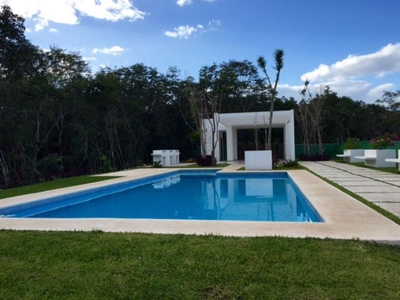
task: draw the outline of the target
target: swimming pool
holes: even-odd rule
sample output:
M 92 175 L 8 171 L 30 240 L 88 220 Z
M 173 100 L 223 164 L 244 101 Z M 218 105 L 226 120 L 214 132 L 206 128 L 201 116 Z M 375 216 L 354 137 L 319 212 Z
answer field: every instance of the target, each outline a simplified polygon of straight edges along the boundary
M 90 190 L 18 205 L 1 209 L 0 214 L 9 218 L 114 218 L 139 219 L 205 220 L 261 221 L 294 222 L 322 222 L 320 216 L 286 173 L 256 173 L 240 172 L 230 173 L 213 170 L 196 171 L 181 170 L 165 175 L 157 175 L 146 178 L 113 185 L 106 188 L 98 188 Z

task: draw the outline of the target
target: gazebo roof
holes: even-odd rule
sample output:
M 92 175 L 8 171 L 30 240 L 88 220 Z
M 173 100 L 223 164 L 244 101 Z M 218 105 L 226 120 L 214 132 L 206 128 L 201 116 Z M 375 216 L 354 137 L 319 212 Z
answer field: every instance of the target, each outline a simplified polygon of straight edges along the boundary
M 220 122 L 226 126 L 231 126 L 235 128 L 243 128 L 241 129 L 250 128 L 255 128 L 255 126 L 261 128 L 268 127 L 270 112 L 262 112 L 236 113 L 219 114 Z M 275 127 L 282 127 L 289 123 L 293 117 L 293 110 L 288 111 L 273 111 L 272 126 Z

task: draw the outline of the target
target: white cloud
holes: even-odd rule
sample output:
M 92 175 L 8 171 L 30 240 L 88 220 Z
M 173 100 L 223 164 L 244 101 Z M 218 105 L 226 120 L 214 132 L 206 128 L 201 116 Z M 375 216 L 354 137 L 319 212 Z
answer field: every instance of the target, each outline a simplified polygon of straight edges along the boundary
M 376 87 L 373 83 L 363 80 L 349 80 L 345 81 L 336 81 L 328 82 L 323 85 L 329 86 L 331 90 L 335 92 L 340 96 L 347 96 L 351 98 L 356 101 L 359 100 L 363 101 L 367 103 L 374 103 L 377 99 L 381 98 L 384 90 L 388 90 L 393 88 L 394 84 L 389 83 L 380 85 Z
M 83 57 L 82 59 L 86 61 L 95 61 L 98 59 L 94 57 Z
M 212 20 L 210 21 L 209 22 L 209 30 L 217 30 L 219 26 L 220 27 L 222 23 L 220 20 Z
M 396 89 L 396 85 L 390 82 L 382 83 L 382 79 L 388 75 L 400 72 L 400 43 L 389 44 L 376 52 L 364 55 L 350 55 L 346 58 L 331 65 L 322 64 L 315 70 L 305 73 L 301 77 L 301 81 L 309 80 L 312 84 L 313 88 L 318 87 L 322 84 L 330 87 L 332 91 L 337 92 L 339 96 L 348 96 L 355 100 L 361 100 L 367 103 L 372 103 L 376 100 L 382 97 L 383 91 Z M 376 84 L 370 77 L 380 80 Z
M 131 1 L 127 0 L 97 0 L 94 4 L 90 1 L 84 0 L 73 0 L 77 2 L 76 7 L 77 10 L 86 15 L 100 19 L 104 19 L 110 21 L 117 21 L 123 19 L 128 19 L 134 21 L 139 19 L 143 19 L 146 13 L 139 10 L 131 4 Z
M 297 85 L 299 86 L 293 86 L 286 84 L 279 84 L 277 88 L 278 92 L 278 97 L 280 97 L 284 96 L 287 98 L 293 97 L 294 99 L 298 100 L 301 98 L 300 95 L 301 89 L 302 91 L 303 86 Z
M 31 19 L 34 23 L 35 31 L 39 31 L 48 26 L 50 22 L 74 25 L 79 23 L 78 14 L 114 22 L 119 20 L 126 19 L 133 21 L 144 18 L 146 13 L 138 9 L 132 5 L 130 0 L 97 0 L 93 1 L 85 0 L 27 0 L 23 1 L 19 0 L 0 0 L 0 5 L 9 5 L 15 13 L 22 16 L 26 19 Z
M 101 48 L 103 49 L 95 48 L 92 52 L 95 54 L 99 53 L 104 54 L 116 56 L 121 54 L 125 51 L 128 50 L 118 46 L 114 46 L 110 48 Z
M 347 79 L 354 79 L 369 76 L 375 76 L 382 77 L 386 75 L 400 71 L 400 43 L 395 44 L 389 44 L 378 51 L 374 53 L 365 55 L 350 55 L 342 61 L 339 61 L 330 66 L 322 64 L 316 69 L 310 72 L 304 74 L 300 77 L 303 81 L 307 79 L 311 81 L 325 81 L 329 80 L 340 81 Z
M 188 26 L 190 25 L 186 25 L 184 26 L 180 26 L 176 28 L 174 28 L 174 31 L 166 31 L 165 34 L 166 36 L 174 38 L 187 39 L 194 33 L 203 28 L 203 26 L 201 25 L 196 26 L 198 27 Z
M 329 86 L 331 91 L 337 93 L 339 97 L 343 96 L 347 96 L 351 98 L 355 101 L 361 100 L 367 103 L 374 103 L 378 99 L 382 97 L 384 91 L 391 90 L 395 90 L 396 86 L 392 83 L 388 83 L 377 86 L 370 82 L 361 80 L 349 80 L 347 81 L 329 81 L 322 83 L 316 83 L 309 86 L 310 90 L 313 95 L 320 93 L 321 87 Z M 296 100 L 300 100 L 302 97 L 300 93 L 303 87 L 302 85 L 293 86 L 286 84 L 279 84 L 278 87 L 278 97 L 284 96 L 287 98 L 293 97 Z
M 382 98 L 383 93 L 386 91 L 394 90 L 395 89 L 395 85 L 392 83 L 388 83 L 386 84 L 382 84 L 376 87 L 369 90 L 367 94 L 370 99 L 374 99 L 376 100 Z
M 337 93 L 339 97 L 344 96 L 350 97 L 355 101 L 363 101 L 367 103 L 374 103 L 378 99 L 380 99 L 385 91 L 396 90 L 396 85 L 392 83 L 381 84 L 377 86 L 370 82 L 361 80 L 351 80 L 347 81 L 332 81 L 321 83 L 310 84 L 309 88 L 313 95 L 320 93 L 321 89 L 329 85 L 331 91 Z M 287 98 L 293 97 L 295 100 L 299 101 L 302 97 L 300 93 L 304 86 L 302 85 L 298 85 L 278 84 L 278 96 L 280 97 L 284 96 Z
M 60 31 L 56 30 L 58 29 L 53 28 L 49 29 L 49 32 L 53 33 L 57 33 Z
M 177 0 L 176 3 L 177 5 L 182 7 L 186 5 L 190 5 L 193 4 L 193 0 Z M 204 2 L 212 3 L 218 1 L 216 0 L 201 0 Z
M 218 29 L 218 28 L 222 23 L 221 21 L 217 20 L 214 20 L 210 21 L 207 28 L 202 25 L 203 24 L 199 24 L 195 27 L 187 25 L 180 26 L 174 28 L 174 31 L 165 31 L 164 34 L 169 37 L 174 38 L 187 39 L 192 35 L 197 32 L 201 34 L 209 31 L 213 31 Z
M 193 1 L 191 0 L 177 0 L 176 3 L 177 5 L 183 7 L 183 6 L 193 4 Z

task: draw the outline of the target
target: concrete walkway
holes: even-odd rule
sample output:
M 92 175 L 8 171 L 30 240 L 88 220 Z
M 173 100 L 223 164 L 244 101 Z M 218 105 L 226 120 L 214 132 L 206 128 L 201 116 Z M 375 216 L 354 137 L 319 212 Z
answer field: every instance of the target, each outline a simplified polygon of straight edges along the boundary
M 300 164 L 322 177 L 323 177 L 339 185 L 399 217 L 400 217 L 400 175 L 388 173 L 380 171 L 332 161 L 327 161 L 323 162 L 300 162 Z

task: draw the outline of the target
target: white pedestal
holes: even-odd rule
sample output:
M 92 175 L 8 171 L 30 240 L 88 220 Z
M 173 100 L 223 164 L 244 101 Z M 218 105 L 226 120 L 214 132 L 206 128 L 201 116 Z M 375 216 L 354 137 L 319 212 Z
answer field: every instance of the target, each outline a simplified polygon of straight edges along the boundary
M 388 162 L 392 162 L 397 164 L 399 172 L 400 170 L 400 150 L 398 150 L 398 153 L 397 158 L 386 158 L 385 161 Z
M 337 157 L 342 157 L 345 162 L 355 163 L 358 162 L 365 162 L 363 161 L 365 160 L 356 158 L 356 156 L 363 156 L 364 154 L 364 150 L 362 149 L 354 149 L 350 150 L 344 150 L 344 153 L 342 154 L 338 154 Z
M 261 151 L 245 151 L 245 169 L 248 170 L 272 170 L 273 165 L 272 164 L 272 151 L 270 150 L 263 150 Z
M 396 167 L 396 163 L 394 162 L 386 161 L 386 159 L 392 159 L 396 158 L 396 153 L 394 149 L 389 149 L 375 150 L 369 149 L 364 151 L 364 156 L 356 156 L 356 158 L 363 159 L 364 161 L 364 165 L 367 166 L 379 168 L 379 167 L 383 168 L 388 167 Z

